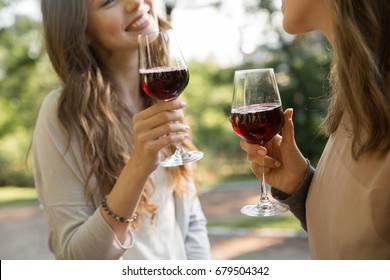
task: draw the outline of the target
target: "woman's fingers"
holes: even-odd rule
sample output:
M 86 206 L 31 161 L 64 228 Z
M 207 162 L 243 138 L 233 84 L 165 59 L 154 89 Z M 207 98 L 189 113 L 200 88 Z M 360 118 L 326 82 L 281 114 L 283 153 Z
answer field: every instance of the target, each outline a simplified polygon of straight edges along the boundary
M 161 102 L 157 103 L 150 107 L 140 112 L 136 115 L 135 115 L 133 119 L 138 120 L 144 120 L 152 118 L 162 112 L 172 111 L 184 109 L 186 105 L 186 103 L 180 100 L 172 100 L 174 101 L 165 102 Z
M 172 124 L 179 123 L 183 123 L 184 119 L 183 111 L 180 106 L 176 103 L 169 104 L 172 106 L 167 106 L 169 102 L 161 102 L 165 104 L 160 105 L 160 103 L 153 106 L 141 112 L 133 117 L 133 124 L 135 133 L 139 133 L 143 131 L 148 131 L 157 128 L 159 128 L 163 136 L 165 129 L 165 133 L 169 133 L 173 132 L 178 129 L 177 125 Z M 168 108 L 170 110 L 164 110 Z
M 266 148 L 260 145 L 252 144 L 251 144 L 244 140 L 243 139 L 240 143 L 242 149 L 247 152 L 247 158 L 253 163 L 263 168 L 277 168 L 281 166 L 281 164 L 277 159 L 267 156 L 268 152 Z
M 170 122 L 172 123 L 167 123 L 163 125 L 161 125 L 153 129 L 148 129 L 138 132 L 138 137 L 140 141 L 145 142 L 155 140 L 159 140 L 162 138 L 167 138 L 164 142 L 168 141 L 171 139 L 176 139 L 176 135 L 180 136 L 180 134 L 188 134 L 190 128 L 188 125 L 176 122 L 176 123 Z M 178 137 L 181 138 L 183 137 Z
M 150 130 L 150 137 L 154 138 L 158 138 L 171 134 L 188 133 L 189 129 L 191 128 L 187 125 L 182 123 L 176 122 L 170 122 L 172 123 L 167 123 L 163 125 L 159 126 L 152 130 Z
M 257 144 L 249 143 L 245 140 L 241 140 L 240 143 L 240 147 L 248 154 L 257 154 L 258 149 L 259 150 L 263 150 L 265 153 L 266 155 L 267 151 L 266 148 L 262 146 Z
M 262 178 L 263 171 L 266 176 L 271 170 L 271 168 L 265 167 L 258 164 L 254 162 L 251 162 L 251 169 L 254 174 L 260 179 Z
M 283 141 L 285 144 L 291 147 L 294 147 L 295 145 L 294 127 L 292 119 L 293 115 L 293 109 L 291 108 L 287 109 L 286 109 L 284 113 L 284 125 L 282 129 Z
M 133 124 L 135 141 L 135 145 L 148 153 L 155 153 L 167 146 L 176 143 L 181 142 L 188 138 L 189 138 L 189 126 L 183 123 L 184 120 L 183 109 L 186 103 L 176 100 L 168 102 L 160 102 L 140 112 L 133 117 Z
M 189 133 L 179 133 L 175 134 L 171 134 L 165 135 L 156 139 L 145 140 L 141 140 L 138 142 L 142 143 L 142 148 L 150 152 L 157 152 L 161 150 L 163 148 L 170 145 L 177 143 L 182 142 L 188 138 L 189 138 Z
M 277 168 L 281 166 L 281 163 L 277 160 L 271 157 L 265 156 L 266 157 L 248 155 L 247 157 L 250 162 L 255 163 L 260 166 L 266 168 Z

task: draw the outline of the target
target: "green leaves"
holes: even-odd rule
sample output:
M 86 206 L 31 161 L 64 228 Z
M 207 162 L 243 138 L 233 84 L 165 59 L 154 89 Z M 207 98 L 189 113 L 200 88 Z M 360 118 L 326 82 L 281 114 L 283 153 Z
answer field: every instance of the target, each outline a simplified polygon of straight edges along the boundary
M 13 24 L 0 29 L 0 143 L 0 185 L 32 185 L 32 180 L 31 173 L 26 167 L 26 159 L 28 155 L 33 130 L 37 113 L 42 99 L 48 92 L 49 88 L 53 87 L 57 80 L 53 73 L 44 53 L 41 40 L 40 27 L 40 23 L 25 15 L 16 15 Z M 0 1 L 0 7 L 3 8 L 18 1 Z
M 206 183 L 226 176 L 250 174 L 249 165 L 244 154 L 239 145 L 240 138 L 234 133 L 229 121 L 233 84 L 233 77 L 235 69 L 273 67 L 276 73 L 284 109 L 290 107 L 294 108 L 294 122 L 297 142 L 303 153 L 315 164 L 321 153 L 326 139 L 317 136 L 318 128 L 327 106 L 324 96 L 328 87 L 326 83 L 331 56 L 327 54 L 325 40 L 319 33 L 286 38 L 286 35 L 275 27 L 269 27 L 275 29 L 276 43 L 269 44 L 262 42 L 253 56 L 247 57 L 245 63 L 229 68 L 223 68 L 213 63 L 191 61 L 189 65 L 190 73 L 190 82 L 182 96 L 187 102 L 186 116 L 189 120 L 194 142 L 198 149 L 205 153 L 205 157 L 199 162 L 202 180 Z M 26 160 L 38 110 L 42 100 L 47 93 L 59 83 L 44 51 L 41 30 L 41 23 L 25 15 L 16 15 L 13 25 L 3 27 L 0 17 L 0 185 L 32 185 L 31 164 L 26 169 Z M 252 1 L 251 11 L 257 7 L 271 14 L 276 11 L 271 1 Z M 17 0 L 0 0 L 0 9 L 19 1 Z

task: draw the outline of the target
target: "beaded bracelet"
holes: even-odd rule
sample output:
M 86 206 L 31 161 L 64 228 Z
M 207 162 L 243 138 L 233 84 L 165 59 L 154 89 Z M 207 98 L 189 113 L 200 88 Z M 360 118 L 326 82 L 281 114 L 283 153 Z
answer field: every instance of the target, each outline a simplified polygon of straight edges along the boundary
M 111 211 L 107 204 L 107 199 L 108 195 L 107 195 L 102 199 L 101 203 L 102 207 L 107 214 L 116 220 L 123 223 L 133 223 L 137 218 L 137 214 L 134 214 L 132 218 L 126 218 L 118 215 Z

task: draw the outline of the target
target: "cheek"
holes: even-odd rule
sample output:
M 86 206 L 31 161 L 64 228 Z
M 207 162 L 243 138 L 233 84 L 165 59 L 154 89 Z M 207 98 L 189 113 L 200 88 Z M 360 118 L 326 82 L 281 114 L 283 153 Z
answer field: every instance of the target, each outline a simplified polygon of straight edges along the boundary
M 109 43 L 110 40 L 121 30 L 121 26 L 119 22 L 114 19 L 108 20 L 107 21 L 107 18 L 100 20 L 101 21 L 91 22 L 91 23 L 87 29 L 87 33 L 90 39 L 94 42 L 101 45 L 105 45 L 105 43 Z
M 87 30 L 91 36 L 91 37 L 95 37 L 104 36 L 105 34 L 116 33 L 121 29 L 121 13 L 116 9 L 111 11 L 105 12 L 94 12 L 89 15 L 88 19 Z

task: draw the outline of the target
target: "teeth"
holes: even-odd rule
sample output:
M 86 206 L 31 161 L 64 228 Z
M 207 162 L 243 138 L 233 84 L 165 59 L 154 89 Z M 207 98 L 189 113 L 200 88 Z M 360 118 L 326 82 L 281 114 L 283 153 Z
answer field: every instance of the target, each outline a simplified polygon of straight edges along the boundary
M 145 13 L 142 17 L 131 25 L 132 30 L 133 28 L 137 28 L 149 20 L 149 14 L 147 13 Z

